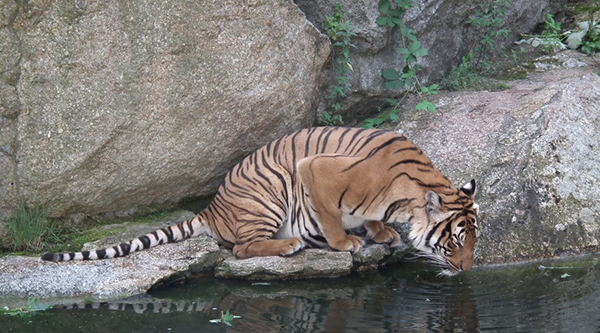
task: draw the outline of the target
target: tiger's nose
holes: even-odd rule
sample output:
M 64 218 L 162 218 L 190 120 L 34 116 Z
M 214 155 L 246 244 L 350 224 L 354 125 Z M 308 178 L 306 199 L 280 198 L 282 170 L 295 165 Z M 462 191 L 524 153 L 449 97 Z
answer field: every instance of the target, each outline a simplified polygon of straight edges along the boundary
M 473 260 L 471 259 L 462 259 L 460 265 L 461 270 L 466 271 L 471 269 L 473 265 Z

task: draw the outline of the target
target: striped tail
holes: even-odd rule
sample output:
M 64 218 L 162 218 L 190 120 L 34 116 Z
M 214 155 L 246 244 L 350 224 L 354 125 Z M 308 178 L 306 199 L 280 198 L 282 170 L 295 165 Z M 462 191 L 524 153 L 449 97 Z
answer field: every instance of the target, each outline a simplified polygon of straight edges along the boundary
M 40 258 L 43 260 L 56 262 L 74 260 L 87 260 L 106 259 L 125 256 L 131 253 L 166 243 L 178 242 L 189 238 L 198 236 L 202 234 L 211 234 L 207 225 L 203 222 L 198 214 L 193 218 L 175 225 L 163 228 L 134 239 L 126 243 L 104 249 L 70 253 L 47 253 Z

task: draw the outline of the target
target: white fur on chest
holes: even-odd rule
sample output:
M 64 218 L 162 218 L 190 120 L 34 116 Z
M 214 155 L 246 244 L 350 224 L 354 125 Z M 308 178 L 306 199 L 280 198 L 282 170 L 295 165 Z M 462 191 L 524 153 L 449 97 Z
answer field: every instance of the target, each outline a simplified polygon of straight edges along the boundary
M 354 215 L 351 215 L 347 213 L 343 213 L 342 217 L 342 221 L 343 227 L 346 230 L 352 229 L 357 227 L 362 226 L 366 219 L 362 217 Z

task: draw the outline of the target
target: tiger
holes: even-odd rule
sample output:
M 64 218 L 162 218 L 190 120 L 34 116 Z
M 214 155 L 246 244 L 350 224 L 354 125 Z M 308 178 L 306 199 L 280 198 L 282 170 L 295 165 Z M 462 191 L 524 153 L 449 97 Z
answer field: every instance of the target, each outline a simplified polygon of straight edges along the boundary
M 262 256 L 289 256 L 305 248 L 327 248 L 355 253 L 366 243 L 362 237 L 345 232 L 364 225 L 367 240 L 395 247 L 401 244 L 401 236 L 387 223 L 410 222 L 409 239 L 415 249 L 441 268 L 441 274 L 452 275 L 472 268 L 474 260 L 474 248 L 478 232 L 477 219 L 478 205 L 474 203 L 476 184 L 474 179 L 458 189 L 440 172 L 417 146 L 402 135 L 394 131 L 345 127 L 313 127 L 294 132 L 269 143 L 244 158 L 226 174 L 210 204 L 202 211 L 190 219 L 175 225 L 163 228 L 110 248 L 72 253 L 47 253 L 40 258 L 47 261 L 91 260 L 119 257 L 165 243 L 176 242 L 201 235 L 208 235 L 232 250 L 233 255 L 240 259 Z

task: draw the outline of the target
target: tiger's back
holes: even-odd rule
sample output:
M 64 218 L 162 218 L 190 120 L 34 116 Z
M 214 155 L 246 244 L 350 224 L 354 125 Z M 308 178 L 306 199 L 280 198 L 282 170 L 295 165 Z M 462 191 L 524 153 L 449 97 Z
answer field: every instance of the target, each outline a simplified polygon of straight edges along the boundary
M 166 242 L 177 241 L 202 234 L 208 234 L 231 248 L 238 258 L 271 255 L 290 255 L 305 247 L 329 247 L 341 251 L 357 251 L 365 242 L 359 237 L 346 234 L 345 230 L 364 224 L 370 238 L 379 243 L 400 244 L 399 234 L 383 223 L 394 222 L 412 222 L 411 239 L 416 248 L 426 252 L 450 273 L 471 267 L 476 228 L 476 205 L 472 202 L 475 186 L 473 180 L 460 190 L 456 189 L 446 177 L 437 170 L 419 148 L 400 134 L 390 131 L 332 127 L 319 127 L 298 131 L 274 141 L 252 153 L 230 170 L 218 190 L 212 203 L 202 212 L 192 219 L 175 226 L 163 229 L 115 247 L 113 251 L 99 253 L 106 257 L 118 256 Z M 88 253 L 86 258 L 82 252 L 81 259 L 95 259 L 101 256 Z M 57 261 L 71 258 L 58 258 L 56 254 L 45 258 Z M 439 229 L 440 224 L 451 225 L 444 229 Z

